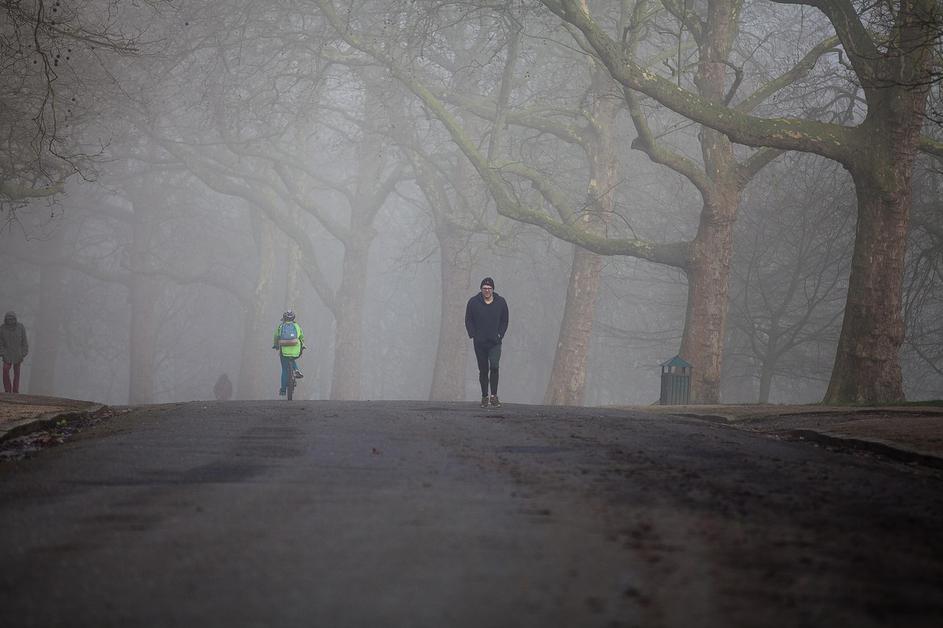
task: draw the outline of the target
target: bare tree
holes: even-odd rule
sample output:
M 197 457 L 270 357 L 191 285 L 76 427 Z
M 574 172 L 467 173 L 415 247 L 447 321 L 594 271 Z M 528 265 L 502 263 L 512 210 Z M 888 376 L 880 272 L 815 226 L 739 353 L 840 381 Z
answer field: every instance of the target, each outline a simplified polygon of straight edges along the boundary
M 910 376 L 912 390 L 929 397 L 939 397 L 943 377 L 943 329 L 940 322 L 943 318 L 943 229 L 940 218 L 943 213 L 943 181 L 936 161 L 922 164 L 916 179 L 914 204 L 907 263 L 904 278 L 904 318 L 907 324 L 907 337 L 903 348 L 904 366 Z
M 671 168 L 687 177 L 702 195 L 704 204 L 697 236 L 691 241 L 659 243 L 640 238 L 615 239 L 607 223 L 614 214 L 613 198 L 618 178 L 614 147 L 617 135 L 615 119 L 622 93 L 614 91 L 601 66 L 590 66 L 590 84 L 580 103 L 580 112 L 564 112 L 560 105 L 544 107 L 509 108 L 495 100 L 475 99 L 436 87 L 436 81 L 379 45 L 363 23 L 357 33 L 351 23 L 340 20 L 328 1 L 320 5 L 348 44 L 383 64 L 423 101 L 430 112 L 441 121 L 489 188 L 502 215 L 543 228 L 555 236 L 581 246 L 576 251 L 554 370 L 545 401 L 577 404 L 582 398 L 589 341 L 601 262 L 589 253 L 629 255 L 683 269 L 688 274 L 689 300 L 681 351 L 696 364 L 695 398 L 708 402 L 718 401 L 722 348 L 727 307 L 727 286 L 733 227 L 741 191 L 755 173 L 780 153 L 776 150 L 760 150 L 738 162 L 727 138 L 709 128 L 701 133 L 702 165 L 657 142 L 636 95 L 625 92 L 639 135 L 633 146 L 645 151 L 653 161 Z M 577 201 L 550 175 L 545 175 L 518 156 L 495 160 L 492 150 L 479 150 L 476 139 L 449 106 L 556 137 L 584 149 L 589 189 L 584 202 Z M 694 28 L 702 52 L 694 81 L 707 95 L 731 98 L 735 90 L 724 90 L 723 72 L 736 29 L 729 22 L 736 19 L 737 5 L 731 4 L 726 10 L 712 13 Z M 739 104 L 743 111 L 751 110 L 806 73 L 835 42 L 829 39 L 814 47 L 792 67 L 760 85 Z M 628 49 L 637 47 L 647 3 L 639 3 L 625 30 L 632 32 Z M 540 199 L 528 198 L 522 185 L 512 182 L 512 177 L 538 190 Z M 541 203 L 552 209 L 558 217 L 541 209 Z M 567 115 L 575 120 L 571 123 L 561 122 Z
M 902 314 L 902 277 L 910 201 L 912 172 L 934 69 L 932 52 L 940 34 L 941 8 L 935 0 L 912 0 L 856 8 L 850 0 L 812 0 L 797 2 L 782 0 L 782 4 L 804 4 L 820 9 L 833 25 L 864 95 L 868 114 L 858 126 L 850 127 L 813 120 L 762 118 L 747 115 L 718 101 L 691 93 L 631 61 L 619 41 L 605 32 L 579 0 L 542 0 L 543 4 L 568 23 L 577 27 L 617 80 L 630 89 L 641 91 L 681 114 L 726 134 L 737 143 L 815 153 L 842 163 L 853 175 L 858 199 L 858 229 L 842 330 L 830 385 L 825 397 L 828 402 L 893 402 L 904 398 L 899 353 L 904 334 Z M 718 5 L 729 0 L 712 0 L 709 5 Z
M 15 216 L 15 210 L 33 199 L 54 197 L 62 192 L 64 183 L 70 176 L 79 174 L 86 178 L 94 177 L 94 164 L 104 151 L 103 134 L 93 141 L 84 137 L 84 130 L 94 123 L 95 113 L 106 94 L 117 95 L 119 89 L 109 68 L 117 56 L 139 54 L 149 43 L 140 24 L 165 4 L 160 1 L 137 3 L 103 0 L 81 3 L 41 0 L 3 0 L 0 4 L 0 107 L 0 218 L 11 221 Z
M 795 156 L 769 174 L 748 195 L 746 212 L 739 222 L 737 253 L 734 266 L 734 289 L 732 299 L 732 344 L 743 348 L 733 350 L 732 359 L 740 362 L 758 382 L 757 402 L 768 403 L 776 375 L 806 377 L 817 368 L 815 363 L 793 358 L 804 345 L 815 344 L 833 350 L 843 309 L 853 234 L 852 224 L 853 209 L 847 200 L 851 191 L 836 167 L 822 167 L 822 159 Z

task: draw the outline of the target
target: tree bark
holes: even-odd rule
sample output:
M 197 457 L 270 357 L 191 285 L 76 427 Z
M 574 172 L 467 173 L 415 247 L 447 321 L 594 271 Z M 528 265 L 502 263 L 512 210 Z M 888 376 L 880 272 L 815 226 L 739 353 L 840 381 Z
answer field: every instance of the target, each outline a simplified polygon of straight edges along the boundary
M 902 286 L 912 189 L 913 166 L 918 150 L 934 68 L 932 55 L 943 26 L 939 4 L 929 0 L 914 0 L 900 3 L 895 25 L 897 34 L 884 54 L 873 56 L 873 50 L 863 45 L 851 55 L 867 98 L 868 116 L 855 131 L 853 149 L 844 164 L 853 177 L 858 201 L 858 218 L 847 300 L 839 343 L 825 402 L 884 403 L 902 401 L 904 395 L 899 353 L 904 337 L 902 306 Z M 823 2 L 823 8 L 835 24 L 836 18 L 827 12 L 834 6 Z
M 550 377 L 543 401 L 548 405 L 582 405 L 585 395 L 587 366 L 603 262 L 599 255 L 579 247 L 574 247 L 566 301 Z M 590 166 L 590 179 L 588 187 L 588 209 L 580 218 L 579 223 L 589 232 L 603 235 L 614 211 L 614 196 L 618 181 L 618 164 L 614 142 L 617 135 L 615 128 L 616 118 L 621 106 L 621 99 L 613 95 L 615 85 L 602 64 L 596 64 L 593 70 L 590 109 L 592 130 L 585 148 Z
M 158 282 L 150 277 L 138 275 L 132 278 L 130 293 L 131 314 L 130 327 L 129 376 L 130 374 L 128 404 L 140 404 L 153 403 L 155 399 L 155 379 L 156 375 L 155 360 L 157 349 L 156 334 L 157 330 L 155 305 L 159 291 Z
M 160 282 L 150 274 L 151 239 L 155 231 L 153 227 L 154 216 L 148 201 L 147 189 L 133 190 L 130 195 L 133 209 L 131 220 L 130 268 L 129 299 L 131 310 L 129 348 L 129 387 L 128 404 L 154 403 L 155 391 L 158 319 L 156 308 L 161 291 Z
M 275 228 L 271 223 L 254 211 L 249 211 L 258 250 L 259 265 L 252 303 L 246 312 L 236 395 L 240 399 L 260 399 L 273 397 L 276 388 L 280 371 L 280 365 L 275 351 L 271 347 L 276 322 L 267 319 L 270 306 L 274 299 L 272 282 L 275 266 Z
M 737 200 L 731 201 L 726 194 L 719 196 L 718 202 L 706 203 L 702 211 L 698 233 L 692 244 L 690 261 L 686 271 L 688 286 L 687 308 L 679 355 L 693 366 L 691 395 L 692 403 L 719 403 L 726 320 L 729 307 L 729 281 L 733 239 L 733 230 L 738 204 Z
M 773 377 L 773 364 L 765 361 L 764 362 L 761 367 L 759 384 L 758 403 L 763 404 L 768 403 L 771 389 L 771 385 Z
M 357 147 L 357 175 L 355 188 L 350 196 L 349 228 L 343 238 L 344 254 L 341 281 L 336 295 L 335 322 L 335 352 L 330 399 L 341 400 L 357 400 L 362 398 L 363 318 L 370 249 L 376 233 L 373 223 L 380 209 L 398 180 L 397 169 L 387 173 L 386 145 L 387 141 L 383 125 L 389 113 L 386 104 L 386 95 L 374 71 L 364 70 L 365 85 L 363 111 L 365 122 L 362 128 L 363 136 Z
M 902 308 L 902 285 L 911 191 L 912 157 L 896 159 L 877 160 L 867 167 L 853 172 L 858 196 L 858 218 L 848 293 L 836 357 L 824 403 L 885 403 L 903 400 L 904 396 L 899 354 L 904 335 Z
M 759 386 L 757 402 L 761 404 L 767 404 L 769 400 L 773 379 L 777 363 L 782 356 L 783 352 L 780 345 L 780 333 L 778 323 L 774 318 L 767 332 L 767 340 L 760 356 L 760 365 Z
M 549 383 L 544 398 L 545 405 L 581 405 L 585 392 L 586 372 L 596 304 L 601 275 L 602 260 L 600 256 L 574 245 L 573 259 L 568 285 L 567 296 Z
M 335 323 L 335 347 L 334 366 L 332 375 L 331 400 L 357 400 L 361 398 L 362 392 L 361 376 L 362 370 L 363 316 L 368 265 L 369 248 L 372 241 L 372 233 L 367 225 L 367 232 L 355 234 L 345 245 L 341 282 L 337 294 L 337 305 Z
M 471 265 L 467 241 L 445 228 L 437 231 L 441 259 L 440 264 L 441 288 L 440 322 L 436 356 L 429 399 L 439 401 L 462 401 L 465 397 L 465 372 L 467 352 L 469 343 L 464 325 L 465 305 L 470 292 Z
M 692 365 L 691 402 L 711 404 L 719 403 L 726 324 L 729 307 L 729 286 L 733 241 L 733 232 L 741 198 L 741 185 L 737 176 L 738 166 L 730 140 L 724 134 L 707 127 L 702 127 L 700 137 L 705 182 L 700 190 L 704 202 L 686 273 L 688 280 L 688 299 L 680 355 Z M 700 96 L 718 102 L 724 97 L 727 60 L 736 33 L 740 4 L 735 0 L 714 0 L 709 3 L 705 30 L 699 39 L 699 56 L 695 82 Z

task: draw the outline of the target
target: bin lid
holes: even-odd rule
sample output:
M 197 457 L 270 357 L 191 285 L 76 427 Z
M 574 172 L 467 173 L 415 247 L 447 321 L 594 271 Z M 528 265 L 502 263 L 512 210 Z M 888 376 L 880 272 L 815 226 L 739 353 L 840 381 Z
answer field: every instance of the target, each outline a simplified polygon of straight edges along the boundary
M 693 368 L 691 364 L 690 364 L 680 357 L 681 356 L 676 355 L 659 366 L 664 367 L 674 367 Z

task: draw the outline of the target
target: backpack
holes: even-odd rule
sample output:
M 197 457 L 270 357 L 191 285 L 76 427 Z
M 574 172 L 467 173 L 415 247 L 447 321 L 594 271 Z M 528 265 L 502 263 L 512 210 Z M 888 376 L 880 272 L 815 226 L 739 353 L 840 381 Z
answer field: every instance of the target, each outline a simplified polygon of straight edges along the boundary
M 297 326 L 292 322 L 284 322 L 280 325 L 279 334 L 279 346 L 294 346 L 298 344 L 298 337 Z

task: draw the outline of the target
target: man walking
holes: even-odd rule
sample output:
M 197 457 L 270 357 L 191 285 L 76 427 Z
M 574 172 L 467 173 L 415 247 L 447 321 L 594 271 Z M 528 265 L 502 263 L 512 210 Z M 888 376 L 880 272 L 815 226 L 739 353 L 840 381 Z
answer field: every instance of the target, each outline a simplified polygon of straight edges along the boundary
M 20 368 L 22 362 L 28 354 L 28 345 L 26 331 L 24 325 L 18 322 L 15 312 L 10 311 L 5 314 L 4 321 L 0 328 L 0 357 L 2 357 L 2 376 L 4 392 L 9 393 L 19 393 Z M 10 375 L 11 368 L 13 372 L 12 382 Z
M 468 335 L 472 339 L 479 371 L 479 380 L 482 394 L 481 407 L 501 407 L 498 396 L 499 362 L 501 355 L 502 341 L 509 323 L 509 312 L 506 300 L 494 292 L 494 280 L 490 277 L 485 277 L 480 284 L 480 292 L 469 300 L 466 309 L 465 324 Z

